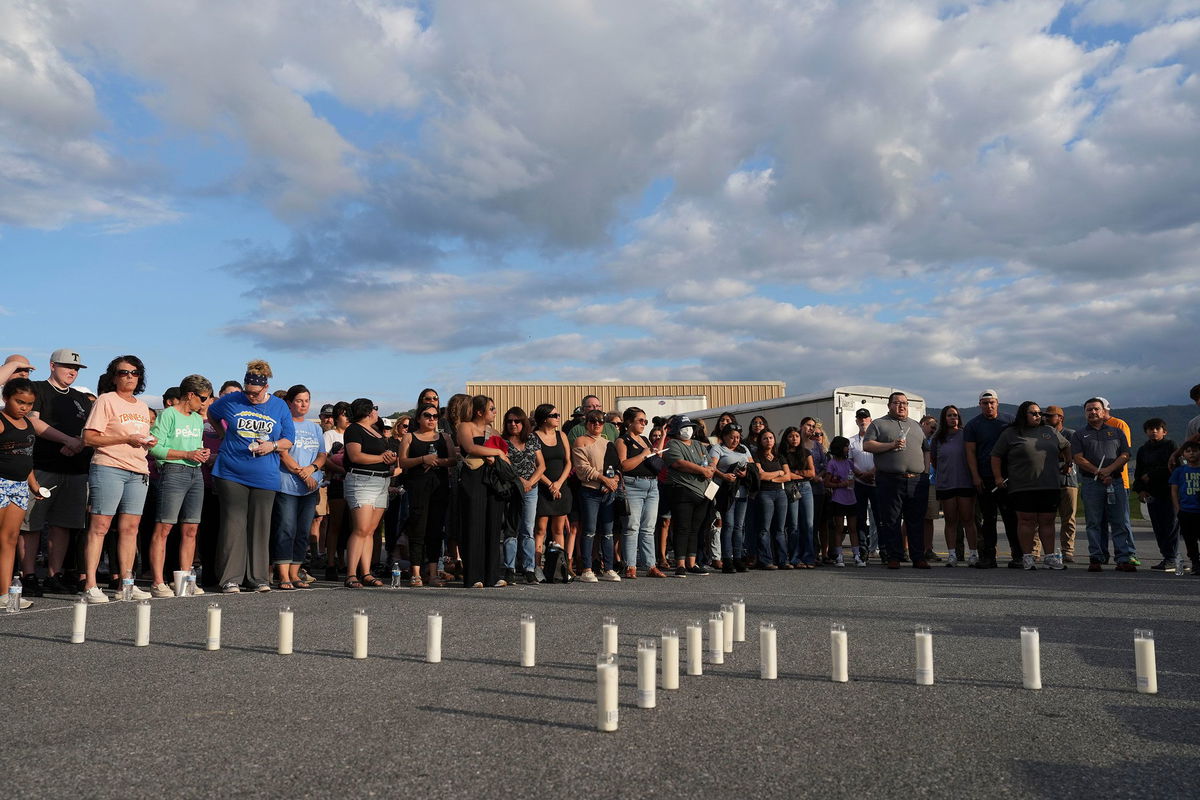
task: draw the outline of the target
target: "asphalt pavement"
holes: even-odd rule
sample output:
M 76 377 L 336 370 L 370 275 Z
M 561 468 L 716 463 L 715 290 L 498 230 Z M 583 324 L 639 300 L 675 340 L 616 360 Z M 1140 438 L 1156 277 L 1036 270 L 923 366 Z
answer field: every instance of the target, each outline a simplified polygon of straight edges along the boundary
M 711 797 L 1193 797 L 1200 768 L 1200 578 L 1152 572 L 1088 574 L 1080 563 L 1063 572 L 948 568 L 888 570 L 872 566 L 496 589 L 344 589 L 321 583 L 317 590 L 153 600 L 150 647 L 134 647 L 135 606 L 118 602 L 89 608 L 86 643 L 70 645 L 71 601 L 47 595 L 31 611 L 0 615 L 0 686 L 9 718 L 0 748 L 0 777 L 9 793 L 97 797 L 303 797 L 341 795 L 485 796 L 508 793 L 611 797 L 700 796 Z M 682 676 L 679 691 L 659 691 L 657 709 L 636 708 L 636 639 L 703 617 L 736 595 L 746 598 L 747 641 L 699 677 Z M 612 614 L 620 624 L 620 728 L 611 734 L 595 731 L 595 660 L 602 617 Z M 1136 692 L 1133 629 L 1155 630 L 1159 694 Z M 1040 628 L 1043 690 L 1021 688 L 1019 627 Z M 915 686 L 913 625 L 933 626 L 935 685 Z M 830 682 L 829 622 L 844 622 L 849 636 L 849 684 Z M 759 679 L 758 622 L 777 623 L 779 680 Z M 432 608 L 444 615 L 443 663 L 424 663 L 425 615 Z M 520 614 L 537 616 L 537 667 L 517 666 Z M 370 656 L 351 659 L 351 615 L 357 606 L 370 614 Z M 278 609 L 286 603 L 295 610 L 295 653 L 275 654 Z M 206 608 L 214 600 L 223 608 L 222 649 L 205 651 Z M 1143 562 L 1153 547 L 1145 529 L 1138 529 Z

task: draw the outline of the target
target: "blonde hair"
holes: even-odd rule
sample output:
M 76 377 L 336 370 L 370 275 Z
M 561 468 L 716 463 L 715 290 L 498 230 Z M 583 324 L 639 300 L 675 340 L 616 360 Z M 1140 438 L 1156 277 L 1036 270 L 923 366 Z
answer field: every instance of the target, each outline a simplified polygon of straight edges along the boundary
M 246 373 L 264 376 L 272 379 L 273 375 L 270 365 L 267 361 L 260 359 L 248 361 L 246 368 Z

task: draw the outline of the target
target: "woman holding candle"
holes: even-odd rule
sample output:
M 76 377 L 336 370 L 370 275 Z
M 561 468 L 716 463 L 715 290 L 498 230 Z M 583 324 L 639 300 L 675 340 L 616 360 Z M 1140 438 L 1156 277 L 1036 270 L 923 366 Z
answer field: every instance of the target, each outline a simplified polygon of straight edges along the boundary
M 112 390 L 99 395 L 84 427 L 84 444 L 95 448 L 89 475 L 90 506 L 92 513 L 89 525 L 86 549 L 87 574 L 83 591 L 88 603 L 105 603 L 108 599 L 96 584 L 96 575 L 105 539 L 113 520 L 117 515 L 119 573 L 122 578 L 131 577 L 136 553 L 136 538 L 148 491 L 149 473 L 146 451 L 157 442 L 149 433 L 153 420 L 150 408 L 136 396 L 145 390 L 145 369 L 140 359 L 132 355 L 118 356 L 109 363 L 105 376 Z M 151 594 L 133 586 L 132 599 L 148 599 Z
M 300 571 L 307 552 L 309 533 L 317 502 L 319 485 L 323 477 L 322 469 L 327 456 L 324 446 L 324 437 L 318 423 L 306 420 L 312 397 L 304 385 L 294 385 L 286 391 L 284 399 L 290 410 L 295 433 L 292 448 L 280 454 L 280 485 L 274 501 L 272 550 L 272 564 L 277 568 L 280 590 L 312 588 L 308 582 L 301 580 Z
M 991 464 L 994 475 L 1002 476 L 1001 466 L 1007 461 L 1007 475 L 997 478 L 997 485 L 1007 489 L 1010 502 L 1018 516 L 1018 533 L 1023 553 L 1023 567 L 1027 570 L 1036 569 L 1032 553 L 1035 534 L 1039 537 L 1043 548 L 1043 564 L 1052 569 L 1065 569 L 1061 556 L 1055 552 L 1055 522 L 1060 494 L 1058 476 L 1069 471 L 1072 460 L 1070 443 L 1054 428 L 1042 422 L 1040 406 L 1032 401 L 1025 401 L 1019 407 L 1013 422 L 1001 432 L 991 452 Z
M 434 403 L 421 404 L 416 413 L 416 429 L 401 438 L 399 463 L 404 472 L 404 483 L 409 497 L 410 509 L 407 527 L 411 567 L 411 587 L 420 588 L 427 582 L 432 586 L 440 587 L 445 585 L 437 570 L 437 561 L 441 554 L 444 538 L 444 525 L 449 495 L 449 468 L 455 463 L 457 452 L 449 436 L 438 429 L 440 411 Z
M 379 419 L 378 408 L 369 398 L 358 398 L 350 404 L 350 415 L 353 422 L 345 433 L 345 460 L 347 471 L 345 482 L 345 495 L 353 526 L 347 545 L 347 578 L 344 585 L 348 588 L 378 587 L 384 584 L 371 573 L 373 545 L 372 540 L 388 503 L 388 489 L 398 457 L 395 441 L 379 432 L 376 425 Z
M 585 565 L 580 576 L 581 582 L 595 582 L 599 580 L 618 582 L 622 579 L 614 570 L 613 529 L 615 492 L 620 485 L 619 464 L 613 444 L 602 435 L 606 419 L 601 411 L 588 411 L 584 418 L 585 432 L 577 437 L 573 445 L 571 455 L 575 473 L 581 484 L 582 501 L 581 526 L 583 533 L 582 551 Z M 591 567 L 594 538 L 598 530 L 601 537 L 600 543 L 602 571 L 597 577 Z
M 273 374 L 267 361 L 255 360 L 247 364 L 243 390 L 223 395 L 210 406 L 208 416 L 214 430 L 224 435 L 212 473 L 220 501 L 221 525 L 218 543 L 218 570 L 223 593 L 239 592 L 242 583 L 259 592 L 270 592 L 269 555 L 270 525 L 275 496 L 279 486 L 279 453 L 290 448 L 295 433 L 291 413 L 286 403 L 270 393 L 268 383 Z
M 478 395 L 470 399 L 470 417 L 459 423 L 456 430 L 457 444 L 463 457 L 460 470 L 458 491 L 464 586 L 475 588 L 487 586 L 503 587 L 507 585 L 500 575 L 503 503 L 490 489 L 484 480 L 484 466 L 497 459 L 509 461 L 505 450 L 487 443 L 496 433 L 493 426 L 497 412 L 494 401 L 488 396 Z
M 973 566 L 978 562 L 975 511 L 976 492 L 968 465 L 964 444 L 962 419 L 959 409 L 953 405 L 947 405 L 941 410 L 938 428 L 931 443 L 931 463 L 935 471 L 934 491 L 943 508 L 945 527 L 945 539 L 948 550 L 947 567 L 954 567 L 958 565 L 957 544 L 957 531 L 959 526 L 963 526 L 968 549 L 968 566 Z

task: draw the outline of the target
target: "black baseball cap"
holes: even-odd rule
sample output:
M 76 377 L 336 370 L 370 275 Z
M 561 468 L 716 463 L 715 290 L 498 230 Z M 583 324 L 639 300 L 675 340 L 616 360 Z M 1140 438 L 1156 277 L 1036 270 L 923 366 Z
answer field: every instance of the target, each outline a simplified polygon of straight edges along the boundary
M 871 418 L 871 412 L 866 408 L 859 408 L 855 414 L 855 419 L 867 418 Z

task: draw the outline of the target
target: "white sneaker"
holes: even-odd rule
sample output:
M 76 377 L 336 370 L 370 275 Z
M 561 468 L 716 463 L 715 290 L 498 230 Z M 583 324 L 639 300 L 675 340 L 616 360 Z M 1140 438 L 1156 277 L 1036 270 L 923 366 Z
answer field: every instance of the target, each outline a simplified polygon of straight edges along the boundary
M 610 569 L 601 573 L 597 580 L 600 580 L 610 582 L 620 582 L 621 578 L 614 570 Z
M 173 597 L 175 594 L 173 590 L 164 583 L 160 583 L 151 586 L 150 593 L 153 598 L 162 598 Z
M 843 568 L 845 567 L 844 557 L 842 553 L 839 553 L 836 558 L 835 563 L 836 567 Z
M 598 579 L 592 570 L 588 569 L 583 572 L 578 578 L 579 581 L 593 583 L 598 582 Z
M 132 589 L 131 595 L 131 599 L 139 601 L 149 599 L 153 596 L 148 592 L 135 585 Z
M 855 555 L 854 562 L 856 567 L 866 568 L 867 564 L 859 555 Z
M 221 588 L 221 592 L 226 594 L 233 593 L 240 593 L 241 590 L 239 585 L 233 582 L 225 583 Z
M 22 596 L 19 600 L 18 605 L 18 610 L 24 610 L 29 608 L 33 605 L 32 601 L 28 600 Z
M 200 596 L 205 594 L 205 591 L 198 585 L 193 585 L 193 596 Z
M 979 559 L 977 551 L 970 551 L 968 555 L 967 563 L 969 567 L 973 567 L 978 563 Z
M 83 593 L 83 597 L 88 604 L 97 604 L 108 603 L 110 599 L 98 586 L 94 586 Z
M 1025 554 L 1022 558 L 1022 565 L 1024 570 L 1035 570 L 1036 568 L 1033 554 Z
M 1042 563 L 1052 570 L 1066 570 L 1061 554 L 1055 553 L 1046 556 Z
M 945 565 L 947 567 L 957 567 L 958 565 L 957 553 L 954 549 L 950 549 Z

